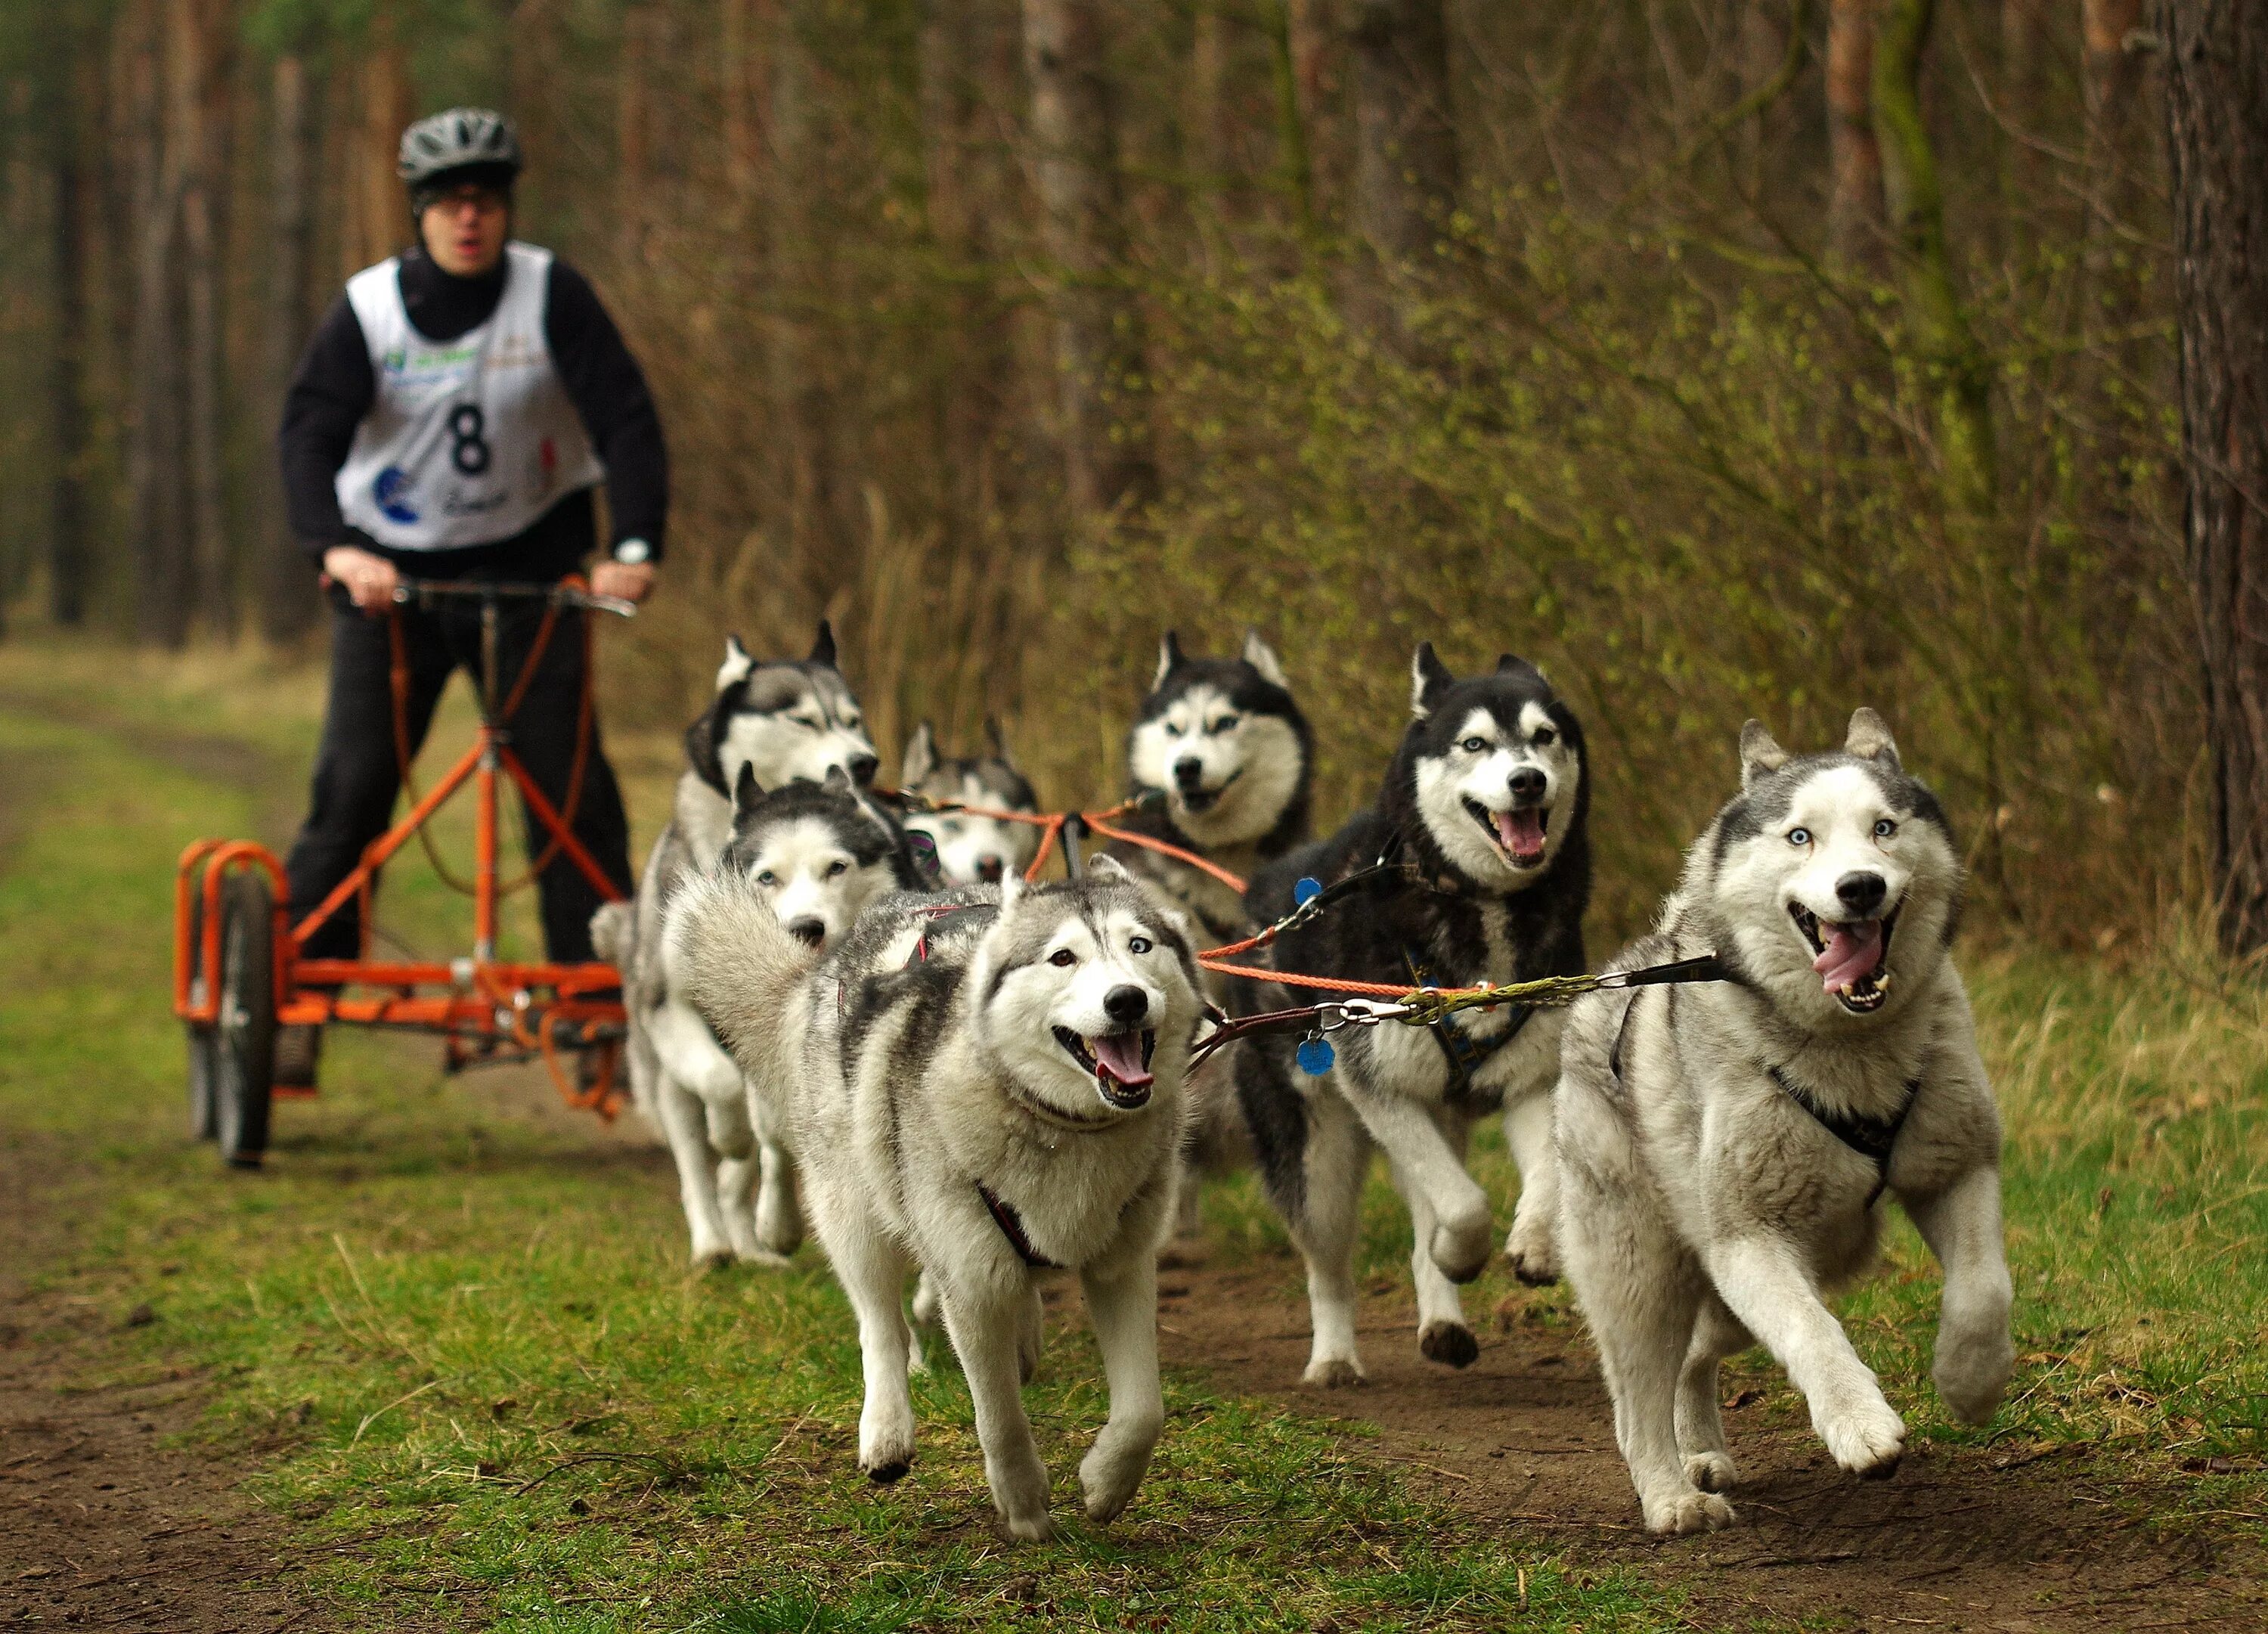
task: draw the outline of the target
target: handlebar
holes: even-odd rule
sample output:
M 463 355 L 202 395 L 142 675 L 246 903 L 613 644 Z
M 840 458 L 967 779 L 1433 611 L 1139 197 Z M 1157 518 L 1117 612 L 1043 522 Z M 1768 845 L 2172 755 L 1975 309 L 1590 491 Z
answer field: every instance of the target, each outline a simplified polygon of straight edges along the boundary
M 399 583 L 393 598 L 396 605 L 423 604 L 437 599 L 455 598 L 485 601 L 510 600 L 542 600 L 556 605 L 604 612 L 627 618 L 636 615 L 636 604 L 619 598 L 595 594 L 574 580 L 549 584 L 479 581 L 448 581 L 404 578 Z

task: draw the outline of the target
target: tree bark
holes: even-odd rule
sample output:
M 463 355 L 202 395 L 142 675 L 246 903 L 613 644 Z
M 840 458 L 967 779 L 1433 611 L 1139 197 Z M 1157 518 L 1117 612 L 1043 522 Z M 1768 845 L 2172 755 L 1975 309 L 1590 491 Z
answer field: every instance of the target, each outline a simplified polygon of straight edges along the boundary
M 1371 276 L 1363 303 L 1370 327 L 1405 344 L 1409 341 L 1412 303 L 1395 295 L 1409 272 L 1432 248 L 1454 202 L 1459 166 L 1448 79 L 1447 41 L 1442 0 L 1355 0 L 1353 41 L 1356 146 L 1352 206 L 1355 230 L 1369 251 Z
M 82 103 L 87 77 L 75 75 L 66 114 L 57 121 L 55 173 L 53 276 L 56 332 L 51 391 L 56 467 L 48 558 L 49 611 L 54 622 L 67 628 L 84 622 L 92 557 L 89 496 L 88 377 L 91 316 L 86 298 L 85 250 L 90 222 L 99 207 L 91 187 L 85 141 L 97 127 Z
M 270 233 L 267 268 L 262 431 L 273 424 L 306 337 L 309 318 L 312 232 L 308 77 L 305 59 L 289 51 L 277 58 L 270 71 L 270 168 L 268 178 Z M 315 583 L 289 526 L 274 457 L 258 459 L 261 521 L 254 534 L 261 541 L 261 624 L 270 640 L 289 641 L 306 632 L 320 608 Z
M 136 240 L 135 294 L 130 353 L 132 401 L 128 453 L 131 537 L 135 555 L 136 629 L 143 639 L 172 647 L 185 644 L 188 631 L 191 591 L 182 449 L 181 375 L 174 271 L 181 188 L 178 158 L 165 139 L 164 100 L 166 88 L 159 9 L 156 0 L 135 0 L 121 20 L 131 37 L 127 66 L 129 99 L 123 114 L 133 124 L 131 211 Z
M 1140 391 L 1145 339 L 1139 309 L 1123 281 L 1127 246 L 1113 88 L 1107 74 L 1099 0 L 1023 0 L 1024 38 L 1043 247 L 1053 265 L 1053 300 L 1067 486 L 1073 504 L 1086 511 L 1145 504 L 1157 492 L 1156 465 Z
M 1876 0 L 1829 0 L 1824 85 L 1828 119 L 1830 172 L 1829 238 L 1831 257 L 1847 268 L 1864 268 L 1879 262 L 1882 239 L 1882 158 L 1874 124 L 1872 93 Z
M 222 350 L 217 181 L 225 168 L 219 159 L 218 89 L 226 83 L 218 61 L 218 20 L 197 0 L 167 0 L 169 147 L 178 154 L 182 272 L 186 298 L 185 411 L 190 510 L 190 571 L 196 609 L 207 629 L 225 638 L 232 634 L 236 610 L 226 520 L 221 393 Z
M 2153 27 L 2164 45 L 2166 123 L 2171 177 L 2185 485 L 2185 540 L 2201 649 L 2212 788 L 2213 859 L 2220 940 L 2231 955 L 2251 955 L 2268 946 L 2268 18 L 2252 0 L 2153 0 Z
M 401 136 L 410 119 L 411 99 L 404 54 L 395 33 L 392 8 L 382 4 L 373 17 L 360 55 L 360 116 L 355 136 L 347 143 L 345 188 L 352 230 L 342 235 L 343 276 L 387 258 L 408 240 L 409 232 L 406 196 L 395 168 Z
M 1889 228 L 1899 252 L 1906 328 L 1936 405 L 1939 452 L 1948 508 L 1957 515 L 1977 518 L 1991 515 L 1996 503 L 1997 459 L 1991 408 L 1992 368 L 1975 338 L 1956 290 L 1946 235 L 1943 202 L 1933 145 L 1922 112 L 1919 80 L 1923 56 L 1933 19 L 1935 0 L 1886 0 L 1875 43 L 1873 84 L 1874 128 L 1881 151 Z

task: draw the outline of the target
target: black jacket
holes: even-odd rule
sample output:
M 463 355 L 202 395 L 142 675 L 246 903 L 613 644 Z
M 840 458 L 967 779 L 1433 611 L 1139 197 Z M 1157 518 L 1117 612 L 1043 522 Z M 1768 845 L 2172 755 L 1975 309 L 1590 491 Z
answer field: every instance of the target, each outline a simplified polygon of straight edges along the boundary
M 379 543 L 343 521 L 334 482 L 348 455 L 357 427 L 375 402 L 376 383 L 364 333 L 343 292 L 312 336 L 286 395 L 278 442 L 285 502 L 292 532 L 314 562 L 333 547 L 349 543 L 399 562 L 413 561 L 420 576 L 451 578 L 471 573 L 548 580 L 576 570 L 595 543 L 593 504 L 587 489 L 566 496 L 522 534 L 495 543 L 440 551 L 401 552 Z M 614 541 L 642 537 L 660 557 L 667 502 L 667 461 L 659 417 L 644 376 L 587 279 L 555 256 L 546 294 L 545 335 L 554 362 L 607 475 Z M 508 261 L 481 278 L 460 278 L 442 271 L 420 247 L 402 255 L 399 279 L 409 319 L 419 333 L 438 342 L 453 339 L 487 321 L 501 298 Z

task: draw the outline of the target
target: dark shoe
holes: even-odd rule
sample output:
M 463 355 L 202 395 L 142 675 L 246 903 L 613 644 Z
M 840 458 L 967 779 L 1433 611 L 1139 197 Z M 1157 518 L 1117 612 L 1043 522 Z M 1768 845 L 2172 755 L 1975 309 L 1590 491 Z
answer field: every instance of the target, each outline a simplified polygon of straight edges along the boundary
M 322 1028 L 314 1023 L 287 1026 L 277 1030 L 273 1052 L 273 1083 L 276 1089 L 310 1091 L 315 1090 L 321 1048 Z

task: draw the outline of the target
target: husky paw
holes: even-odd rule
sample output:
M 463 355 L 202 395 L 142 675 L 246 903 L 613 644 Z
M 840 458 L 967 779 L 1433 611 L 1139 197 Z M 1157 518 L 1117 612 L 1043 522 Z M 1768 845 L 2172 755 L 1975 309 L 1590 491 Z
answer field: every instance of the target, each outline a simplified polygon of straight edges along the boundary
M 696 1272 L 713 1273 L 727 1270 L 736 1262 L 735 1254 L 729 1246 L 720 1242 L 703 1245 L 696 1243 L 692 1253 L 692 1266 Z
M 1506 1244 L 1505 1256 L 1517 1280 L 1529 1286 L 1548 1286 L 1559 1281 L 1561 1275 L 1550 1231 L 1523 1231 L 1516 1226 Z
M 1135 1494 L 1148 1467 L 1151 1443 L 1141 1445 L 1138 1453 L 1132 1447 L 1122 1448 L 1100 1441 L 1082 1462 L 1079 1474 L 1087 1518 L 1101 1524 L 1113 1520 L 1124 1510 Z
M 1459 1223 L 1454 1228 L 1446 1220 L 1436 1226 L 1428 1245 L 1429 1255 L 1437 1268 L 1453 1283 L 1462 1284 L 1476 1280 L 1485 1267 L 1491 1252 L 1489 1218 L 1484 1209 L 1475 1219 Z
M 880 1485 L 893 1484 L 905 1476 L 910 1468 L 911 1458 L 909 1454 L 904 1457 L 880 1463 L 862 1463 L 862 1468 L 871 1482 Z
M 1366 1383 L 1366 1374 L 1352 1358 L 1321 1358 L 1311 1361 L 1303 1374 L 1303 1383 L 1327 1388 L 1349 1387 Z
M 1421 1353 L 1429 1360 L 1458 1369 L 1468 1367 L 1477 1358 L 1478 1350 L 1476 1340 L 1469 1329 L 1462 1323 L 1438 1321 L 1426 1325 L 1421 1334 L 1419 1343 Z
M 1866 1479 L 1886 1479 L 1895 1473 L 1902 1458 L 1906 1429 L 1901 1417 L 1887 1403 L 1879 1401 L 1839 1415 L 1819 1425 L 1821 1436 L 1841 1468 Z
M 1720 1493 L 1731 1490 L 1738 1483 L 1735 1466 L 1727 1453 L 1713 1450 L 1688 1454 L 1683 1461 L 1687 1478 L 1704 1494 Z
M 759 1245 L 751 1245 L 735 1249 L 733 1256 L 740 1263 L 760 1266 L 770 1269 L 787 1269 L 793 1263 L 786 1254 Z
M 1719 1529 L 1733 1523 L 1735 1517 L 1732 1505 L 1723 1498 L 1712 1493 L 1687 1490 L 1658 1498 L 1649 1498 L 1641 1503 L 1647 1530 L 1658 1535 L 1683 1535 Z
M 1965 1345 L 1940 1344 L 1933 1375 L 1939 1395 L 1958 1420 L 1970 1425 L 1988 1424 L 2001 1402 L 2013 1365 L 2013 1345 L 2005 1331 L 1984 1342 Z
M 1045 1513 L 1042 1512 L 1035 1515 L 1020 1518 L 1003 1515 L 998 1525 L 1009 1541 L 1026 1542 L 1043 1542 L 1051 1540 L 1054 1535 L 1054 1524 Z

